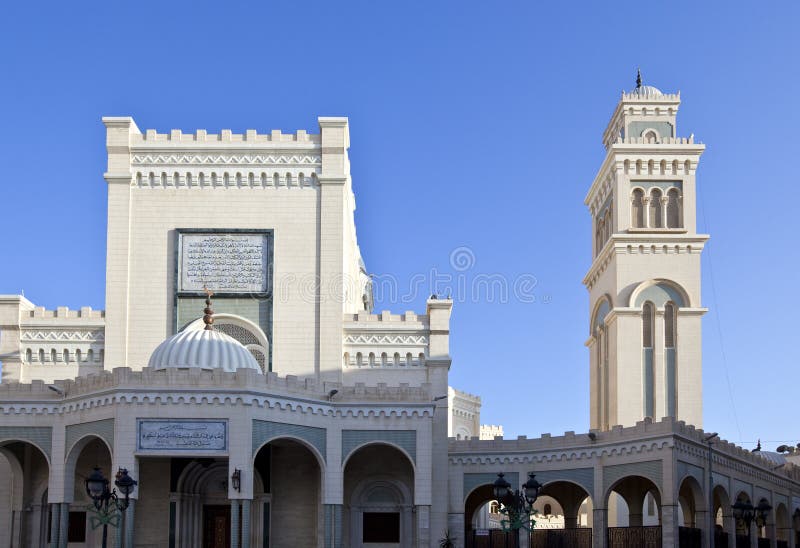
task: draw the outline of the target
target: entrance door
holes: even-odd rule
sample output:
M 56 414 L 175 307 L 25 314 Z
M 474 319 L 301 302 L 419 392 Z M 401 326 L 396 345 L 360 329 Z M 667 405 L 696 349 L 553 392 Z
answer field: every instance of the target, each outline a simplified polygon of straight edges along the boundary
M 231 529 L 230 514 L 230 505 L 205 505 L 203 508 L 203 548 L 230 548 Z

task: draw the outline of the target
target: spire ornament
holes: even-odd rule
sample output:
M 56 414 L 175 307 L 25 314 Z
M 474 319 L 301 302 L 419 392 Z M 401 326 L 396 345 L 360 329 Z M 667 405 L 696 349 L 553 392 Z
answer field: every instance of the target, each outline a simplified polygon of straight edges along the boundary
M 205 306 L 203 320 L 205 324 L 205 330 L 213 330 L 213 324 L 214 320 L 213 316 L 214 312 L 212 308 L 211 296 L 214 294 L 211 290 L 204 286 L 204 291 L 207 296 L 205 300 L 206 308 Z
M 642 87 L 642 80 L 641 73 L 639 67 L 637 67 L 637 71 L 636 86 L 637 89 Z

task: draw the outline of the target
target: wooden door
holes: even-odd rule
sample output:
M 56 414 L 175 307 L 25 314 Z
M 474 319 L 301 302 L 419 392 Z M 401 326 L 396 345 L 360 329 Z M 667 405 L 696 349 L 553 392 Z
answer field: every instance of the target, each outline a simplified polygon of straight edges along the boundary
M 226 505 L 205 505 L 203 509 L 203 548 L 230 548 L 231 529 L 230 512 L 230 506 Z

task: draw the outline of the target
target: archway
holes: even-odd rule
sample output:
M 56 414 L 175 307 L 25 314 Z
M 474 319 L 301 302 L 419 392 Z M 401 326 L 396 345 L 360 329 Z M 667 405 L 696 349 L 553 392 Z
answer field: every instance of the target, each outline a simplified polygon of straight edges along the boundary
M 713 497 L 713 509 L 715 546 L 720 546 L 727 547 L 729 544 L 729 537 L 735 530 L 735 525 L 732 513 L 732 504 L 728 493 L 722 485 L 716 485 L 712 491 Z
M 737 521 L 735 524 L 736 538 L 735 540 L 736 546 L 749 545 L 749 532 L 743 521 Z M 740 492 L 736 498 L 736 502 L 752 503 L 749 495 L 745 492 Z
M 415 542 L 413 517 L 414 503 L 414 484 L 415 474 L 413 462 L 406 453 L 391 444 L 373 443 L 362 446 L 351 453 L 344 464 L 344 483 L 343 545 L 358 548 L 367 545 L 390 547 L 410 546 Z
M 589 493 L 584 487 L 570 481 L 561 480 L 544 483 L 534 507 L 538 511 L 534 518 L 536 522 L 532 537 L 532 547 L 569 546 L 577 548 L 590 547 L 592 543 L 592 522 L 593 502 Z M 560 515 L 551 513 L 560 511 Z
M 637 475 L 624 477 L 615 482 L 606 493 L 605 498 L 609 514 L 608 521 L 608 548 L 625 548 L 632 546 L 660 545 L 661 539 L 661 495 L 659 489 L 653 481 L 646 477 Z
M 788 548 L 788 542 L 790 538 L 791 530 L 788 509 L 784 503 L 779 503 L 776 508 L 775 511 L 776 539 L 778 548 Z
M 254 458 L 254 495 L 252 515 L 251 546 L 261 546 L 265 543 L 272 548 L 292 548 L 298 546 L 320 546 L 323 542 L 322 482 L 324 461 L 314 448 L 299 440 L 279 437 L 260 447 Z
M 114 474 L 112 470 L 112 457 L 110 448 L 101 438 L 91 435 L 79 439 L 68 451 L 65 466 L 65 499 L 69 504 L 68 524 L 66 528 L 67 534 L 67 542 L 72 546 L 101 546 L 102 527 L 91 528 L 92 517 L 95 512 L 91 499 L 85 490 L 85 481 L 95 468 L 99 468 L 105 478 L 111 482 L 109 488 L 113 488 Z M 114 534 L 114 527 L 108 527 L 109 543 Z
M 33 443 L 16 440 L 1 440 L 0 445 L 0 508 L 0 542 L 5 546 L 39 546 L 47 542 L 46 534 L 49 523 L 49 511 L 46 498 L 42 501 L 46 495 L 49 478 L 49 462 L 45 453 Z
M 680 484 L 678 492 L 679 516 L 679 546 L 684 547 L 702 546 L 702 529 L 705 519 L 706 503 L 702 488 L 696 478 L 687 475 Z

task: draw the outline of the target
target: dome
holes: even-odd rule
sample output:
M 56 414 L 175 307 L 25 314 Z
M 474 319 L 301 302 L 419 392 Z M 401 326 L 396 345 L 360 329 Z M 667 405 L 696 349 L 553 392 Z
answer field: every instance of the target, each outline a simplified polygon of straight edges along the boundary
M 647 85 L 641 85 L 633 89 L 630 93 L 641 96 L 660 96 L 664 94 L 657 88 L 653 86 Z
M 212 329 L 206 329 L 202 326 L 190 326 L 162 342 L 151 355 L 148 366 L 155 369 L 178 368 L 198 368 L 207 370 L 216 369 L 231 372 L 241 369 L 254 369 L 260 372 L 260 367 L 250 351 L 239 342 L 230 336 Z

